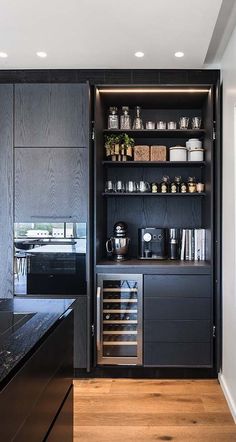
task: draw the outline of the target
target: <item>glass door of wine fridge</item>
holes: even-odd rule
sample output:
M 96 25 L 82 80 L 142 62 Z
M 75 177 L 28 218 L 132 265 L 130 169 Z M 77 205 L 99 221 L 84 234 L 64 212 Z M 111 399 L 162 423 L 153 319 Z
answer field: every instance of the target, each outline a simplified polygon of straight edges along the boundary
M 97 322 L 96 326 L 97 330 L 97 363 L 103 365 L 103 364 L 122 365 L 142 365 L 142 275 L 130 274 L 108 274 L 110 275 L 99 274 L 97 281 Z

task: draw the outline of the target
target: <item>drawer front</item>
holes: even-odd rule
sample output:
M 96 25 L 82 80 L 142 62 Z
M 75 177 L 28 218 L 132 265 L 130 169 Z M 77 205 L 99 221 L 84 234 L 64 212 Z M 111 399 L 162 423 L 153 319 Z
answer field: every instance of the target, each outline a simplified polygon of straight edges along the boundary
M 191 342 L 193 343 L 210 342 L 212 330 L 211 329 L 211 322 L 206 320 L 198 320 L 194 321 L 188 320 L 183 321 L 157 320 L 150 320 L 144 323 L 144 342 L 173 342 L 184 343 Z
M 210 298 L 198 298 L 200 299 L 192 298 L 176 298 L 164 297 L 148 298 L 144 296 L 144 320 L 207 320 L 211 319 L 211 315 L 212 305 Z
M 162 296 L 181 297 L 211 297 L 211 275 L 144 275 L 144 290 L 145 296 L 152 297 Z
M 144 365 L 149 366 L 187 366 L 191 367 L 204 366 L 211 366 L 211 345 L 208 343 L 170 343 L 167 342 L 163 343 L 146 343 L 144 349 Z

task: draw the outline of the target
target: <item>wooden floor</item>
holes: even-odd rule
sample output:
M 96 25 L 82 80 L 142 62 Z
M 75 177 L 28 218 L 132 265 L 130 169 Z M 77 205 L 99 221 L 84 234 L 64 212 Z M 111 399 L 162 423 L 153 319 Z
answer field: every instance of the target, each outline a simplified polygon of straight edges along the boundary
M 105 379 L 74 380 L 74 442 L 143 442 L 156 441 L 201 442 L 231 442 L 236 441 L 236 428 L 217 380 L 165 380 Z

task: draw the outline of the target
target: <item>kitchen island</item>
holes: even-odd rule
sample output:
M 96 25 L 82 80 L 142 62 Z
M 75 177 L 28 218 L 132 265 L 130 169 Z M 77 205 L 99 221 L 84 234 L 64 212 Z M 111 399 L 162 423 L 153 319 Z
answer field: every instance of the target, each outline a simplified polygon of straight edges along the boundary
M 5 442 L 12 441 L 22 442 L 27 440 L 35 442 L 45 440 L 53 442 L 57 440 L 72 441 L 73 431 L 73 398 L 72 387 L 73 365 L 73 299 L 29 299 L 16 297 L 10 300 L 0 298 L 0 404 L 1 426 L 1 440 Z

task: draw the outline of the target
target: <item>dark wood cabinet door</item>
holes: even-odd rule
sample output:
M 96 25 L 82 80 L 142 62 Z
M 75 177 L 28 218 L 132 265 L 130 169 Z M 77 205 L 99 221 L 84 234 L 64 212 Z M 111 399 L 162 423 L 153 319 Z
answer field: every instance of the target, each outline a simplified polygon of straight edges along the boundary
M 88 147 L 89 120 L 89 87 L 85 84 L 17 84 L 15 87 L 15 138 L 14 143 L 15 147 Z
M 15 151 L 15 222 L 32 222 L 50 220 L 57 222 L 63 221 L 72 222 L 87 222 L 88 176 L 88 150 L 83 148 L 17 148 Z
M 0 87 L 0 190 L 1 188 L 0 195 L 0 285 L 1 297 L 13 297 L 13 85 L 2 85 Z
M 212 367 L 213 355 L 212 319 L 213 315 L 212 306 L 212 284 L 210 275 L 144 275 L 144 366 Z

